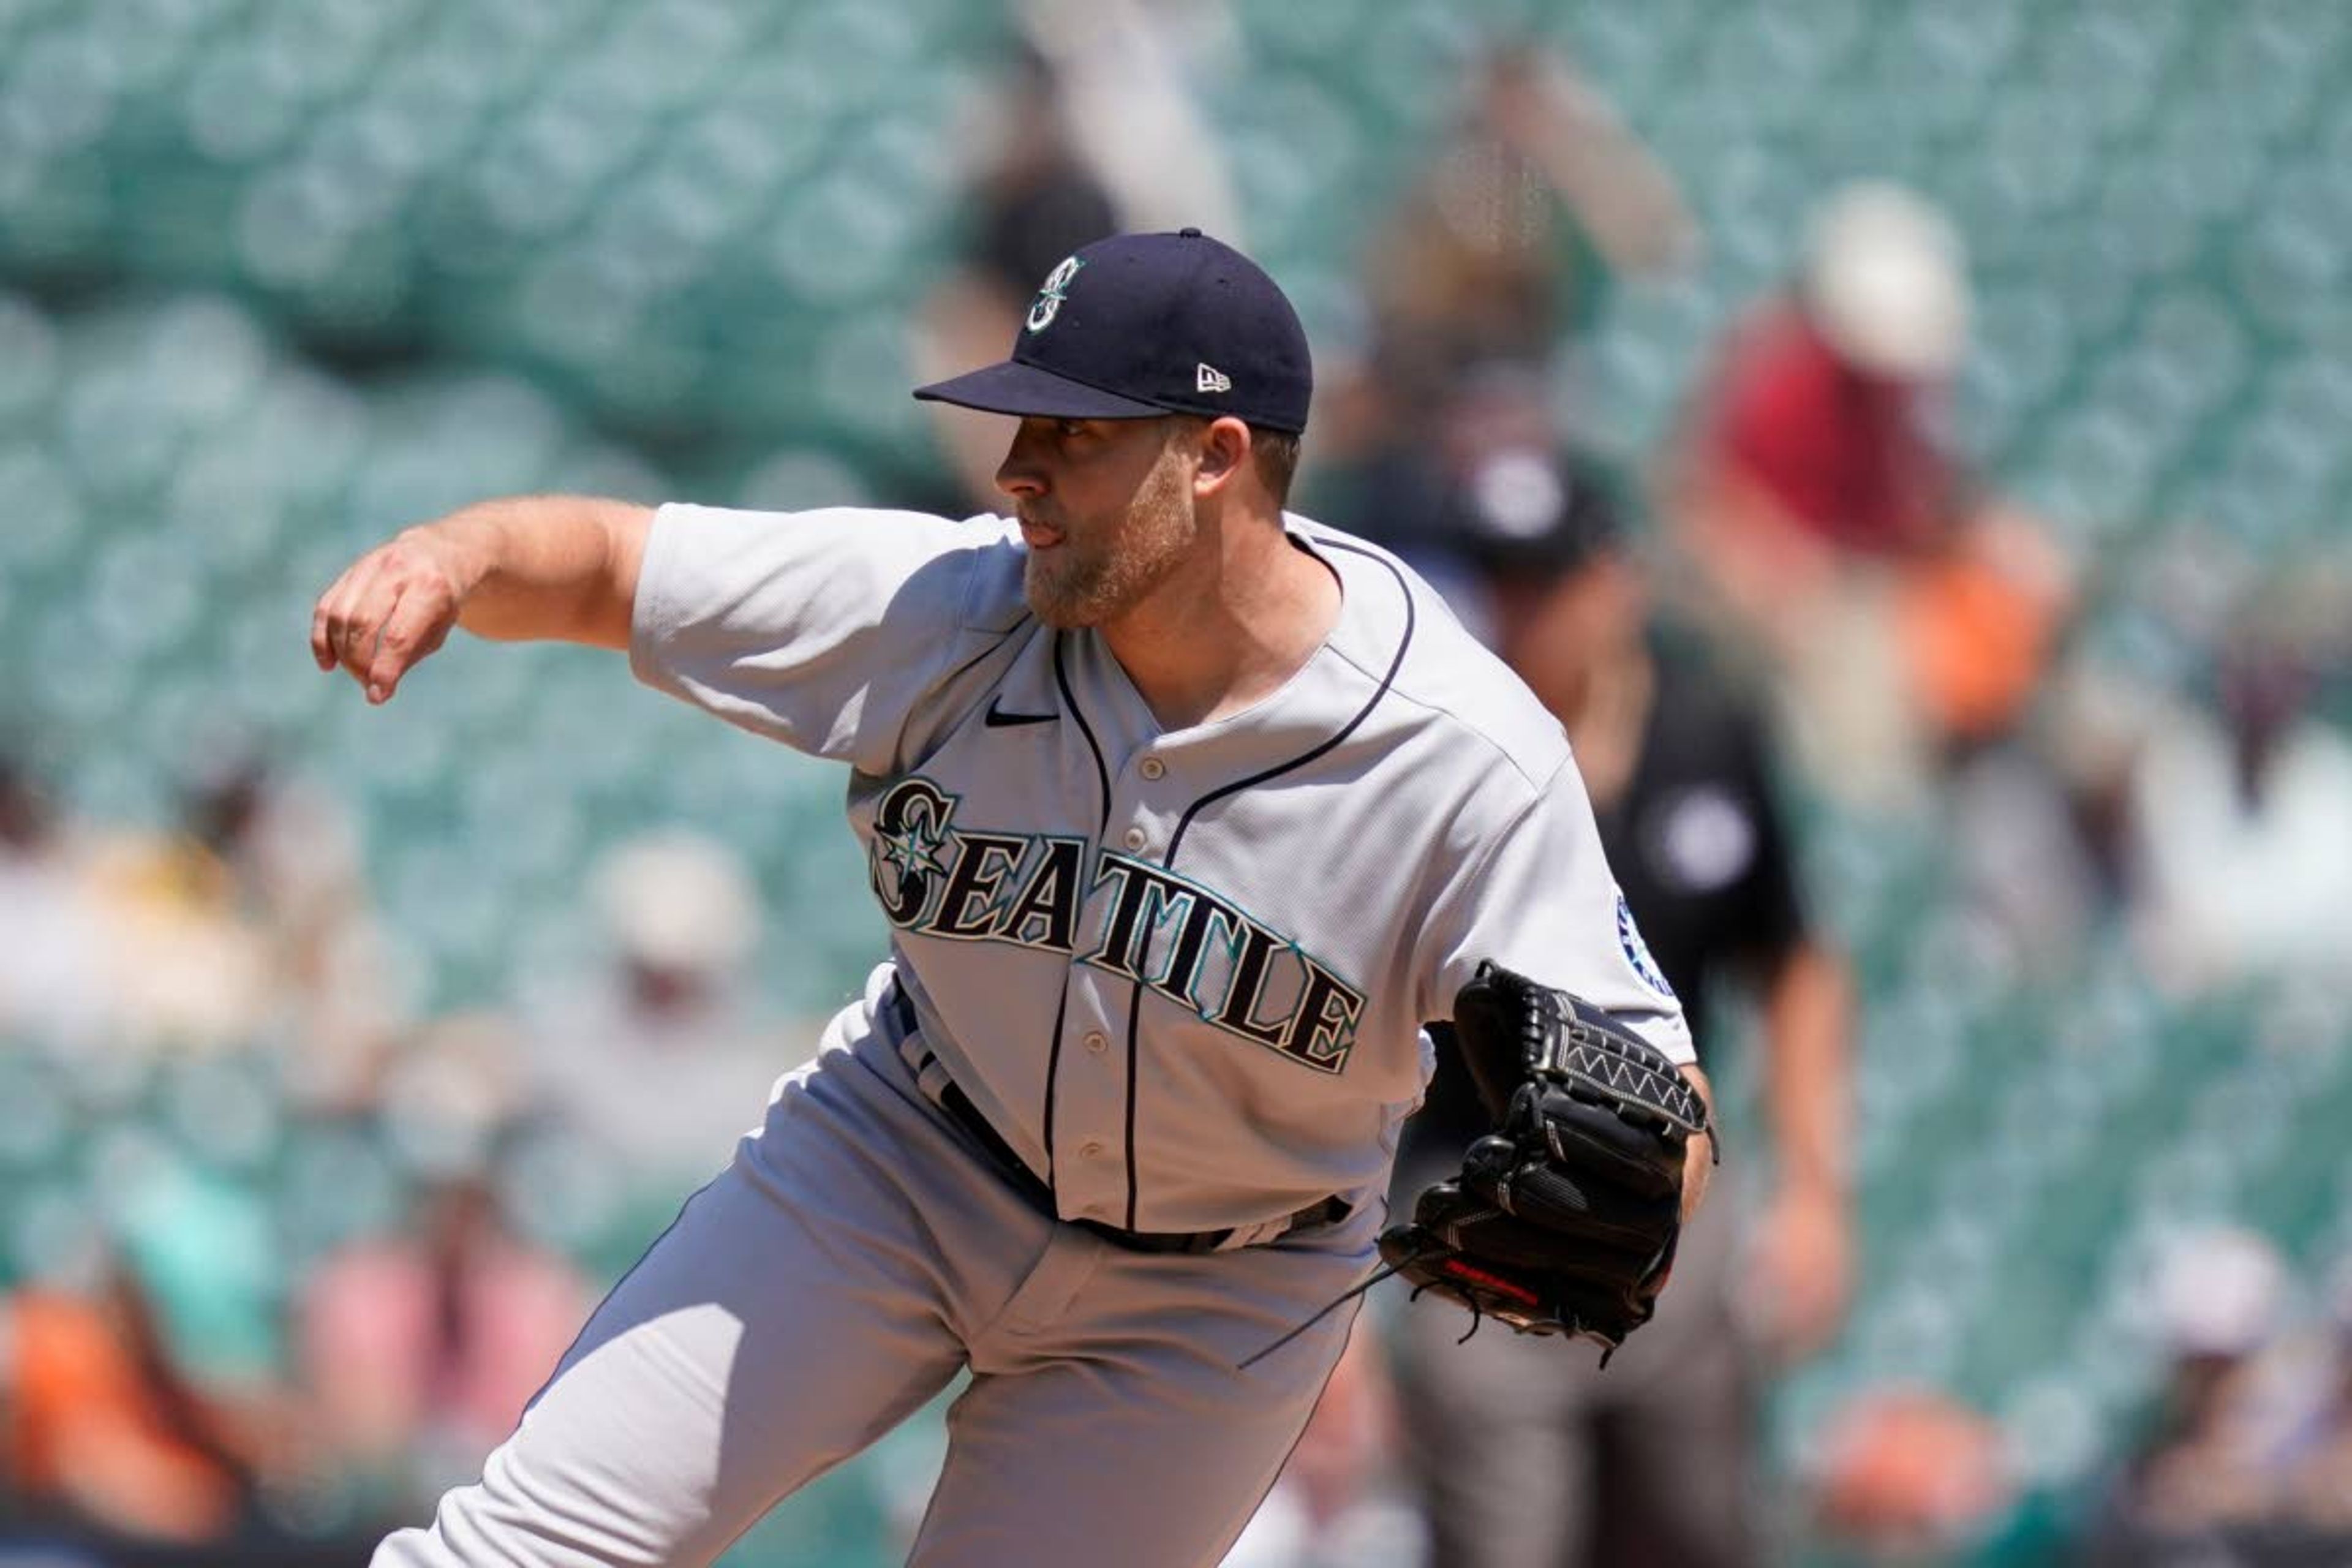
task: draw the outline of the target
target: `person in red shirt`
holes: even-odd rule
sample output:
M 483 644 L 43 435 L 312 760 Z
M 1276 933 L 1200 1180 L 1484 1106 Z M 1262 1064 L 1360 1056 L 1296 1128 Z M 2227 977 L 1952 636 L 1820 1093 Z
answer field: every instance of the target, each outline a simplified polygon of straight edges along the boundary
M 1797 280 L 1739 325 L 1687 419 L 1668 475 L 1668 509 L 1706 595 L 1762 646 L 1789 681 L 1795 732 L 1832 781 L 1900 779 L 1938 757 L 1998 737 L 2012 723 L 2037 683 L 2067 596 L 2065 568 L 2037 524 L 1993 498 L 1962 461 L 1948 432 L 1948 397 L 1967 348 L 1970 300 L 1960 239 L 1936 208 L 1899 186 L 1865 183 L 1837 194 L 1817 217 Z

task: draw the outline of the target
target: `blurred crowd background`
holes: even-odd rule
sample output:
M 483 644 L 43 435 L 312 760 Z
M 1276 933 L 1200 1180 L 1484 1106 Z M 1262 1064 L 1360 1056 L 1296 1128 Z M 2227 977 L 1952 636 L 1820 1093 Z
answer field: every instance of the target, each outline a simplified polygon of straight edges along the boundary
M 458 642 L 380 712 L 308 659 L 309 605 L 350 554 L 402 525 L 487 494 L 555 488 L 739 504 L 984 510 L 1000 426 L 909 401 L 915 381 L 996 356 L 1050 265 L 1107 230 L 1197 224 L 1257 256 L 1301 304 L 1318 361 L 1299 509 L 1406 552 L 1563 716 L 1663 962 L 1700 1007 L 1729 1133 L 1716 1268 L 1671 1291 L 1715 1309 L 1692 1342 L 1736 1361 L 1713 1405 L 1636 1370 L 1527 1422 L 1565 1432 L 1559 1489 L 1606 1514 L 1640 1489 L 1586 1452 L 1635 1455 L 1664 1416 L 1669 1513 L 1736 1542 L 1538 1547 L 1529 1563 L 2352 1562 L 2352 11 L 2326 0 L 0 0 L 0 1563 L 344 1563 L 479 1465 L 605 1286 L 729 1150 L 882 944 L 831 773 L 635 689 L 608 655 Z M 1376 1293 L 1321 1416 L 1234 1561 L 1255 1568 L 1488 1563 L 1444 1462 L 1451 1364 L 1413 1342 L 1442 1310 Z M 938 1462 L 931 1415 L 779 1510 L 726 1560 L 740 1568 L 896 1563 Z

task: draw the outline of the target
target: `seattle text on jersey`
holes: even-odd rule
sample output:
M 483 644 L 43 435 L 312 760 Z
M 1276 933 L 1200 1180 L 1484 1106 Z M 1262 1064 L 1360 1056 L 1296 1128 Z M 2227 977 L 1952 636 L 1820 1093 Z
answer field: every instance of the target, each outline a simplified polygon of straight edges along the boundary
M 919 774 L 894 783 L 878 804 L 870 855 L 870 880 L 887 918 L 902 931 L 949 940 L 996 942 L 1061 955 L 1135 982 L 1194 1013 L 1204 1023 L 1329 1074 L 1343 1070 L 1367 997 L 1297 942 L 1207 889 L 1144 860 L 1095 846 L 1084 837 L 1007 834 L 959 828 L 951 821 L 960 798 Z M 1096 916 L 1089 929 L 1080 930 L 1090 904 Z

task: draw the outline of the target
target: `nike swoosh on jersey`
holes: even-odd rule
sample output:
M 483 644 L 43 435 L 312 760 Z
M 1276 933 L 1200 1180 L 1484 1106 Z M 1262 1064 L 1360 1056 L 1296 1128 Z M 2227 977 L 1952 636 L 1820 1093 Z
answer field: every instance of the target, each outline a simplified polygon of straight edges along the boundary
M 1056 712 L 1027 713 L 1004 710 L 1001 706 L 1001 699 L 992 698 L 990 705 L 983 716 L 984 726 L 992 728 L 1024 726 L 1055 721 L 1059 716 Z

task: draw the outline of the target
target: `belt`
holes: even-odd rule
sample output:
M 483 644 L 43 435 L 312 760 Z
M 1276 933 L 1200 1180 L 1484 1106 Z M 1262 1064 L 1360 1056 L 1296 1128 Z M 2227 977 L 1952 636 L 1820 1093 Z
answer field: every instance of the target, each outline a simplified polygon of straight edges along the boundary
M 1129 1230 L 1088 1218 L 1061 1220 L 1053 1192 L 955 1083 L 941 1072 L 921 1072 L 919 1078 L 939 1087 L 929 1094 L 934 1102 L 988 1153 L 1013 1190 L 1046 1218 L 1082 1229 L 1128 1251 L 1160 1254 L 1198 1254 L 1226 1250 L 1237 1245 L 1262 1245 L 1308 1226 L 1334 1224 L 1347 1215 L 1352 1205 L 1336 1194 L 1298 1209 L 1275 1224 L 1193 1232 L 1154 1232 Z M 903 1036 L 915 1034 L 918 1025 L 911 1001 L 894 985 L 892 1000 Z M 1244 1232 L 1254 1233 L 1251 1241 L 1236 1242 Z

